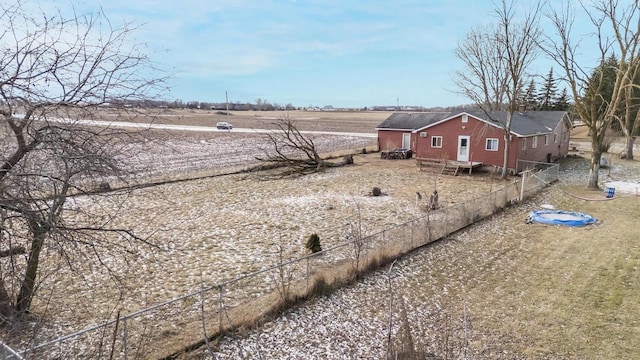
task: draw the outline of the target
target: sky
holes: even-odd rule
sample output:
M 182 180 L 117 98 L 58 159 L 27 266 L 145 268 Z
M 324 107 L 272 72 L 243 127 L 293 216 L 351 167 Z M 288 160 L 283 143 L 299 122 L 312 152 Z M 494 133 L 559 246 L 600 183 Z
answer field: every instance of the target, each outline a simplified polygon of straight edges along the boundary
M 488 0 L 202 0 L 163 1 L 155 0 L 40 0 L 41 7 L 50 9 L 56 7 L 67 12 L 71 9 L 81 13 L 102 10 L 113 24 L 132 22 L 139 27 L 134 34 L 135 41 L 146 44 L 146 51 L 156 65 L 170 74 L 168 100 L 211 102 L 225 102 L 225 93 L 230 101 L 255 103 L 258 98 L 283 105 L 308 106 L 361 107 L 379 105 L 423 106 L 430 107 L 466 104 L 471 102 L 455 91 L 451 79 L 462 66 L 453 51 L 472 28 L 492 23 L 493 2 Z M 532 66 L 532 71 L 545 75 L 553 64 L 543 59 Z

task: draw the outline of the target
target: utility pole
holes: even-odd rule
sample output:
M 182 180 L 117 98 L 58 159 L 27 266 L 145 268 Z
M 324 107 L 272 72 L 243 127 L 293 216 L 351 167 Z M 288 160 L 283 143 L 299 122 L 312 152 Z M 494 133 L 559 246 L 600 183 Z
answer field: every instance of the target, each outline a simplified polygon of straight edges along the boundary
M 225 91 L 226 109 L 226 115 L 225 115 L 228 125 L 229 123 L 229 108 L 228 95 L 227 91 Z

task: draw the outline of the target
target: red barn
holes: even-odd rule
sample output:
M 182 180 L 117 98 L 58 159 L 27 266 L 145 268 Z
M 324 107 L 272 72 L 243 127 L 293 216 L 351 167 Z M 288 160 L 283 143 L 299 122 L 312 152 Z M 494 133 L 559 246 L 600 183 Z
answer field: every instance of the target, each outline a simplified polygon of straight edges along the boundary
M 490 114 L 493 120 L 487 120 L 488 116 L 481 112 L 459 112 L 450 114 L 436 113 L 394 113 L 377 127 L 379 149 L 384 150 L 405 148 L 411 150 L 417 159 L 437 159 L 441 161 L 453 161 L 503 167 L 505 136 L 503 128 L 507 117 L 507 112 L 494 112 Z M 568 113 L 563 111 L 530 111 L 514 113 L 511 123 L 510 150 L 508 168 L 517 172 L 518 160 L 541 162 L 550 162 L 567 155 L 569 144 L 569 133 L 571 122 Z

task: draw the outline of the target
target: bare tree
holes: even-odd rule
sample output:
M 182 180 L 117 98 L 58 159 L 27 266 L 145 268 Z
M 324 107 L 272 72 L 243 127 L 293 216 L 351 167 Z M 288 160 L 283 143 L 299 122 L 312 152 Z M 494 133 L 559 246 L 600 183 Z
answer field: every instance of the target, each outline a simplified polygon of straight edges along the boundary
M 568 1 L 560 10 L 551 10 L 549 17 L 556 30 L 555 36 L 545 38 L 543 50 L 560 65 L 564 71 L 566 80 L 575 103 L 575 112 L 589 128 L 592 148 L 589 177 L 587 187 L 598 188 L 600 161 L 602 155 L 608 147 L 606 136 L 608 130 L 623 106 L 625 91 L 633 86 L 633 74 L 640 59 L 637 55 L 640 32 L 640 22 L 638 22 L 638 2 L 631 2 L 625 8 L 616 0 L 595 0 L 588 6 L 581 2 L 579 6 L 592 23 L 594 32 L 583 38 L 576 39 L 572 33 L 572 29 L 575 18 L 574 3 Z M 585 44 L 598 49 L 599 61 L 590 68 L 579 63 L 580 46 Z M 606 71 L 598 70 L 599 66 L 606 63 L 608 58 L 614 54 L 618 61 L 614 68 L 615 79 L 610 90 L 605 92 L 604 88 L 609 84 L 606 77 Z
M 635 67 L 630 73 L 632 84 L 626 87 L 624 93 L 624 111 L 623 116 L 617 118 L 626 140 L 625 143 L 625 147 L 621 155 L 622 158 L 630 160 L 634 159 L 634 151 L 635 139 L 638 134 L 640 134 L 640 62 L 634 60 Z
M 456 49 L 456 56 L 464 63 L 464 70 L 456 72 L 454 82 L 461 94 L 466 96 L 474 102 L 490 120 L 503 129 L 505 145 L 502 177 L 506 178 L 508 174 L 508 164 L 511 136 L 511 124 L 513 113 L 519 108 L 518 100 L 521 98 L 527 75 L 527 70 L 539 52 L 537 42 L 540 35 L 539 21 L 541 8 L 540 2 L 517 21 L 515 10 L 517 3 L 513 1 L 502 0 L 494 11 L 497 20 L 494 26 L 478 28 L 470 32 L 465 39 Z M 494 115 L 493 111 L 506 111 L 506 121 L 502 122 Z
M 626 62 L 620 61 L 619 66 L 622 77 L 622 106 L 624 110 L 616 118 L 626 139 L 625 150 L 623 157 L 629 160 L 633 159 L 633 150 L 635 139 L 640 130 L 640 58 L 640 6 L 637 1 L 619 10 L 617 2 L 610 1 L 596 4 L 597 8 L 604 14 L 613 30 L 615 39 L 614 43 L 617 44 L 618 52 L 625 54 Z
M 145 78 L 153 69 L 147 57 L 140 55 L 137 46 L 130 44 L 131 24 L 115 28 L 102 13 L 64 17 L 60 14 L 35 13 L 20 1 L 0 5 L 0 23 L 4 25 L 0 31 L 0 114 L 2 118 L 0 148 L 0 247 L 10 250 L 24 248 L 27 256 L 11 256 L 0 262 L 0 313 L 4 318 L 28 312 L 38 287 L 41 259 L 42 253 L 53 252 L 71 266 L 80 257 L 96 257 L 102 262 L 100 249 L 119 251 L 133 251 L 142 238 L 135 235 L 132 229 L 111 228 L 109 214 L 94 216 L 79 204 L 70 202 L 71 195 L 92 194 L 111 180 L 124 176 L 126 167 L 121 154 L 126 148 L 128 133 L 106 129 L 91 129 L 80 126 L 75 119 L 90 118 L 102 105 L 112 102 L 122 102 L 147 98 L 163 81 Z
M 285 244 L 282 237 L 277 245 L 276 243 L 277 259 L 277 268 L 272 270 L 272 280 L 275 286 L 281 302 L 284 304 L 291 300 L 291 287 L 293 283 L 296 269 L 295 263 L 294 263 L 289 260 L 290 256 L 286 253 Z
M 295 175 L 304 174 L 322 171 L 329 167 L 340 166 L 353 163 L 353 158 L 349 155 L 344 157 L 343 161 L 339 162 L 331 162 L 322 158 L 317 147 L 312 138 L 301 133 L 289 116 L 285 114 L 272 124 L 274 130 L 266 134 L 270 147 L 263 150 L 265 156 L 258 156 L 257 159 L 267 166 L 266 168 L 282 167 L 286 168 L 285 175 Z
M 360 204 L 357 200 L 353 200 L 354 205 L 353 208 L 354 213 L 348 224 L 347 240 L 351 241 L 353 256 L 352 264 L 354 277 L 357 277 L 360 270 L 363 253 L 366 249 L 368 241 L 368 237 L 366 235 L 366 230 L 363 224 L 361 208 Z

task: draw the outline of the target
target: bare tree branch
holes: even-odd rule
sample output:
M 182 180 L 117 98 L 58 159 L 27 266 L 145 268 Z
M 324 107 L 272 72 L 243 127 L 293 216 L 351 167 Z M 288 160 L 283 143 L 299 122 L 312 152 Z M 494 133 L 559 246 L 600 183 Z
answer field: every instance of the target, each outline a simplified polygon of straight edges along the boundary
M 518 108 L 518 102 L 524 87 L 528 69 L 539 53 L 538 38 L 541 33 L 539 26 L 541 3 L 537 3 L 532 9 L 525 13 L 520 21 L 516 22 L 515 1 L 502 0 L 496 7 L 494 11 L 497 21 L 493 26 L 480 28 L 471 31 L 456 50 L 456 56 L 464 63 L 464 70 L 457 72 L 454 81 L 459 93 L 469 98 L 479 107 L 488 119 L 503 129 L 505 144 L 502 177 L 507 177 L 511 135 L 511 121 L 513 114 Z M 506 122 L 497 121 L 494 111 L 506 111 Z
M 542 42 L 543 51 L 563 68 L 566 78 L 565 78 L 575 102 L 575 112 L 588 127 L 591 136 L 592 150 L 588 183 L 588 188 L 598 188 L 600 163 L 601 154 L 608 149 L 607 132 L 623 107 L 626 90 L 633 85 L 635 67 L 639 60 L 637 55 L 640 30 L 640 23 L 638 19 L 638 2 L 634 2 L 622 10 L 618 0 L 594 0 L 589 7 L 581 1 L 580 6 L 583 13 L 590 19 L 594 30 L 592 36 L 576 39 L 572 33 L 575 16 L 573 10 L 575 4 L 571 2 L 564 3 L 560 10 L 553 10 L 547 15 L 555 27 L 556 33 L 552 36 L 546 36 Z M 591 64 L 591 71 L 581 64 L 582 60 L 578 56 L 583 41 L 599 49 L 599 58 L 595 64 Z M 614 81 L 609 81 L 606 75 L 607 71 L 613 71 Z M 607 61 L 613 56 L 617 57 L 614 65 Z M 605 86 L 611 86 L 610 91 L 605 91 Z M 607 35 L 613 32 L 613 36 Z
M 66 19 L 60 12 L 49 14 L 28 9 L 22 0 L 0 5 L 0 64 L 0 174 L 0 240 L 0 252 L 23 247 L 27 256 L 11 257 L 11 269 L 3 268 L 0 280 L 0 313 L 24 313 L 29 311 L 39 283 L 47 278 L 40 267 L 42 252 L 57 250 L 61 260 L 70 266 L 84 258 L 91 257 L 106 266 L 106 252 L 125 254 L 135 253 L 138 243 L 146 247 L 153 244 L 131 228 L 118 229 L 109 223 L 109 217 L 70 201 L 71 196 L 79 194 L 93 194 L 95 190 L 112 180 L 127 181 L 126 149 L 129 143 L 124 138 L 135 139 L 137 134 L 111 130 L 85 128 L 76 121 L 96 113 L 103 104 L 153 98 L 163 91 L 163 79 L 149 59 L 130 38 L 136 27 L 130 23 L 115 27 L 103 13 L 75 14 Z
M 285 169 L 280 176 L 298 175 L 322 171 L 329 167 L 341 166 L 353 163 L 353 158 L 349 156 L 345 158 L 342 162 L 329 162 L 321 157 L 316 146 L 311 137 L 303 135 L 297 128 L 288 115 L 284 115 L 271 125 L 276 129 L 266 134 L 270 147 L 263 150 L 264 155 L 255 158 L 262 162 L 266 168 L 280 167 Z

